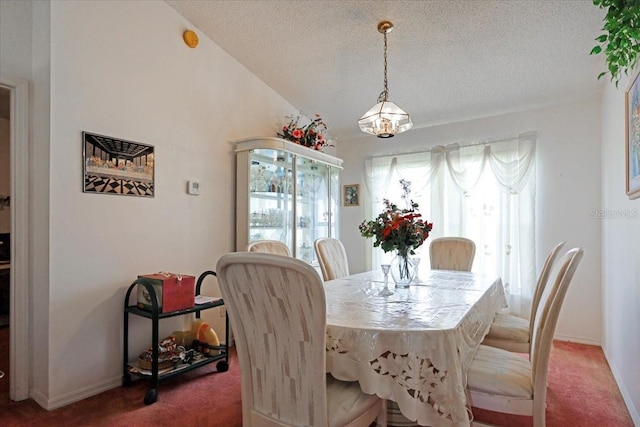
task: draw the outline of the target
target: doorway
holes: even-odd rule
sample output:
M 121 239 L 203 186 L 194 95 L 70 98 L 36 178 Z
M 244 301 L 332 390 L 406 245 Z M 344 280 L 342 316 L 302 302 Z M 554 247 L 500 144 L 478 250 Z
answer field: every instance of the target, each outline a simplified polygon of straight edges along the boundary
M 11 400 L 24 400 L 29 398 L 29 368 L 30 364 L 29 347 L 29 269 L 31 265 L 29 255 L 29 147 L 30 143 L 29 136 L 30 111 L 29 104 L 29 83 L 25 80 L 0 74 L 0 109 L 6 106 L 8 97 L 8 112 L 9 140 L 9 177 L 10 185 L 9 197 L 2 207 L 10 212 L 9 239 L 10 269 L 9 280 L 9 365 L 7 375 L 1 381 L 9 380 L 9 396 Z M 3 186 L 0 191 L 5 191 Z

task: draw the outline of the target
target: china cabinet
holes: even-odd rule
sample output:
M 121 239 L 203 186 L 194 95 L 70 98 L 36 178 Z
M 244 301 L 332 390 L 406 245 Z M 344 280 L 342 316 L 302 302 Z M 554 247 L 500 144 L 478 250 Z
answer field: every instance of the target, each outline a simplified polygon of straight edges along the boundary
M 277 240 L 286 243 L 293 256 L 313 265 L 318 266 L 313 244 L 316 239 L 322 237 L 338 237 L 339 173 L 342 168 L 342 160 L 324 153 L 275 137 L 244 139 L 236 142 L 237 169 L 236 228 L 236 250 L 244 251 L 248 243 L 257 240 Z

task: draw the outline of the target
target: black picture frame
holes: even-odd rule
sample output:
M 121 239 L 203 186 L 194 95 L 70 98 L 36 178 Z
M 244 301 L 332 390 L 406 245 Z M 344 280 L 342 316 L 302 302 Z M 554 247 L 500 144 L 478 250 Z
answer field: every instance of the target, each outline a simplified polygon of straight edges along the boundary
M 83 193 L 89 193 L 123 195 L 128 196 L 149 197 L 153 198 L 155 194 L 155 153 L 154 146 L 136 142 L 83 131 L 82 135 L 83 171 Z

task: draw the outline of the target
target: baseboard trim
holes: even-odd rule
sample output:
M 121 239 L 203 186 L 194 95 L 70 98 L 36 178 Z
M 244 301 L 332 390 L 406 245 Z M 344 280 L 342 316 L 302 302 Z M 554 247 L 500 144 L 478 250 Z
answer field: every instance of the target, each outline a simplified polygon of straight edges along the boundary
M 117 377 L 92 385 L 83 388 L 54 398 L 50 398 L 44 394 L 36 390 L 32 389 L 30 391 L 30 398 L 43 408 L 49 411 L 57 409 L 82 400 L 112 389 L 122 386 L 122 375 L 118 375 Z M 235 346 L 235 342 L 232 338 L 229 348 Z
M 601 348 L 602 344 L 600 340 L 594 340 L 590 338 L 584 338 L 559 334 L 554 335 L 554 340 L 561 341 L 572 342 L 582 344 L 600 346 Z
M 49 411 L 60 408 L 93 396 L 114 388 L 122 386 L 122 375 L 118 375 L 117 377 L 92 385 L 52 398 L 50 398 L 36 391 L 32 391 L 32 399 L 45 409 Z
M 31 388 L 30 393 L 30 398 L 36 402 L 37 404 L 46 409 L 48 398 L 47 396 Z

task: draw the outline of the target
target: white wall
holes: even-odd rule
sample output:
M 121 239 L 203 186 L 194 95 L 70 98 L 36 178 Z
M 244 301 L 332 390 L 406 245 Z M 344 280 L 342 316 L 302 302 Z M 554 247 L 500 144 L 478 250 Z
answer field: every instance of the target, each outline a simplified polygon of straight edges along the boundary
M 50 335 L 51 326 L 49 298 L 50 260 L 50 235 L 50 162 L 50 108 L 51 86 L 50 72 L 51 54 L 50 38 L 51 2 L 34 1 L 33 6 L 33 29 L 29 49 L 32 53 L 31 99 L 32 131 L 30 137 L 29 230 L 30 248 L 29 284 L 17 283 L 15 287 L 29 285 L 31 298 L 29 306 L 30 311 L 31 361 L 31 396 L 45 408 L 48 404 L 49 388 L 50 382 L 49 345 L 53 340 Z
M 640 257 L 637 246 L 640 234 L 640 199 L 629 200 L 625 193 L 625 104 L 624 93 L 629 81 L 625 79 L 620 82 L 618 91 L 613 85 L 609 85 L 603 96 L 601 117 L 602 123 L 602 208 L 604 218 L 600 220 L 602 231 L 602 245 L 603 331 L 603 349 L 635 424 L 640 426 L 640 370 L 637 363 L 640 358 Z
M 1 1 L 0 6 L 0 73 L 12 76 L 20 76 L 31 77 L 31 59 L 32 50 L 31 46 L 32 36 L 32 2 L 28 1 Z
M 557 328 L 556 338 L 594 344 L 601 342 L 600 241 L 600 224 L 590 216 L 591 210 L 600 208 L 600 150 L 599 99 L 586 99 L 580 102 L 537 110 L 427 128 L 415 129 L 386 140 L 366 136 L 353 141 L 339 141 L 338 154 L 344 161 L 344 170 L 340 180 L 342 184 L 359 183 L 364 187 L 363 167 L 364 157 L 372 155 L 423 150 L 436 145 L 457 142 L 462 144 L 509 136 L 532 130 L 538 132 L 537 152 L 536 239 L 536 261 L 538 272 L 548 252 L 559 241 L 566 240 L 570 246 L 582 246 L 585 250 L 585 256 L 567 295 Z M 360 237 L 357 225 L 364 219 L 363 206 L 341 208 L 341 236 L 349 256 L 350 268 L 354 273 L 366 269 L 366 257 L 371 241 Z
M 33 249 L 44 261 L 33 271 L 34 340 L 32 397 L 50 410 L 121 384 L 123 302 L 126 289 L 138 274 L 162 271 L 196 274 L 214 268 L 219 256 L 234 249 L 235 157 L 231 140 L 258 135 L 273 135 L 282 118 L 296 109 L 202 34 L 197 49 L 189 49 L 182 40 L 183 31 L 192 26 L 163 2 L 91 1 L 31 3 L 26 9 L 3 5 L 2 22 L 20 19 L 32 29 L 34 73 L 25 68 L 18 50 L 3 55 L 18 76 L 34 81 L 34 115 L 45 112 L 44 125 L 34 125 L 34 203 L 44 215 L 43 226 L 35 215 L 33 227 L 38 229 Z M 156 156 L 156 198 L 142 198 L 82 193 L 82 130 L 154 145 Z M 133 316 L 130 321 L 133 356 L 150 345 L 150 322 Z M 189 320 L 180 318 L 161 322 L 161 334 L 188 327 Z M 194 178 L 201 182 L 201 196 L 186 195 L 186 181 Z M 220 313 L 208 313 L 209 320 L 222 326 Z M 206 283 L 208 294 L 219 293 L 213 281 Z

